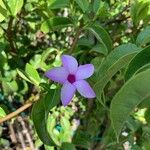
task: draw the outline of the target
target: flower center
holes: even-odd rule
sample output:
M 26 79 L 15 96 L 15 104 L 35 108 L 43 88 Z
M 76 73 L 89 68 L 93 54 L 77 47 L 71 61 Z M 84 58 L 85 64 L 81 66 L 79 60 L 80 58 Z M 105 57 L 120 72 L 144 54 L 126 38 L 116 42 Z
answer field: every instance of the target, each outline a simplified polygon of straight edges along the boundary
M 75 75 L 71 74 L 69 74 L 67 78 L 67 79 L 71 84 L 75 82 L 76 80 Z

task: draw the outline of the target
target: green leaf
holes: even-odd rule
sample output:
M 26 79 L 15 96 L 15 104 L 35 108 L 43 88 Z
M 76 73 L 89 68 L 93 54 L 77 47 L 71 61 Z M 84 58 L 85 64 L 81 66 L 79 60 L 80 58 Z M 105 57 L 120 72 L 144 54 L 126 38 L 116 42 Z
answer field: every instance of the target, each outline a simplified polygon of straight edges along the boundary
M 25 71 L 31 81 L 33 81 L 36 85 L 40 85 L 39 84 L 41 80 L 37 71 L 35 71 L 37 70 L 33 68 L 33 66 L 27 63 L 25 69 Z
M 93 6 L 93 10 L 95 13 L 96 15 L 98 13 L 101 7 L 100 6 L 102 5 L 99 5 L 103 2 L 100 0 L 94 0 Z
M 114 128 L 117 138 L 118 140 L 122 129 L 126 121 L 130 114 L 137 106 L 139 104 L 144 100 L 149 97 L 150 97 L 150 91 L 149 93 L 150 85 L 150 69 L 147 70 L 138 74 L 132 78 L 127 82 L 125 84 L 114 97 L 111 104 L 110 113 L 112 124 Z
M 94 41 L 85 37 L 82 37 L 78 40 L 77 45 L 80 46 L 89 47 L 89 48 L 94 45 Z
M 72 22 L 69 18 L 65 17 L 54 17 L 52 18 L 51 18 L 43 22 L 41 26 L 41 31 L 45 33 L 47 33 L 52 30 L 58 30 L 72 25 Z
M 88 149 L 86 150 L 90 149 L 91 141 L 91 139 L 88 134 L 86 134 L 84 133 L 86 132 L 81 129 L 79 129 L 76 133 L 73 138 L 73 142 L 75 145 L 84 149 Z
M 125 80 L 127 80 L 133 76 L 136 72 L 136 71 L 142 67 L 143 66 L 149 63 L 150 63 L 150 46 L 147 47 L 141 51 L 133 58 L 128 67 L 126 71 L 125 78 Z
M 110 52 L 112 49 L 112 43 L 111 39 L 109 35 L 101 26 L 97 25 L 92 25 L 94 26 L 91 26 L 87 28 L 90 32 L 94 34 L 97 39 L 98 39 L 100 43 L 102 43 L 108 52 Z
M 147 123 L 150 124 L 150 107 L 146 110 L 145 114 L 145 118 Z
M 141 109 L 146 108 L 150 106 L 150 97 L 146 98 L 143 102 L 142 101 L 138 107 Z
M 50 146 L 44 145 L 45 150 L 54 150 L 54 146 Z
M 71 126 L 68 118 L 64 116 L 65 117 L 61 117 L 60 122 L 62 129 L 61 131 L 60 129 L 60 133 L 59 138 L 61 142 L 69 142 L 70 141 L 71 133 L 70 135 L 71 131 Z
M 149 43 L 150 43 L 150 26 L 148 26 L 141 32 L 140 33 L 137 38 L 136 40 L 136 44 L 139 46 L 143 46 Z
M 6 114 L 5 110 L 1 107 L 0 108 L 0 118 L 2 118 L 6 116 Z
M 98 53 L 100 53 L 106 56 L 108 52 L 104 45 L 100 43 L 98 44 L 97 44 L 90 50 Z
M 132 2 L 131 9 L 131 16 L 134 24 L 137 26 L 142 19 L 143 21 L 147 18 L 149 9 L 150 3 L 148 0 L 141 1 L 135 0 L 133 4 Z
M 69 1 L 71 0 L 54 0 L 56 1 L 52 2 L 49 8 L 52 9 L 57 9 L 64 8 L 69 6 Z
M 47 122 L 49 111 L 55 106 L 59 103 L 60 99 L 59 97 L 60 93 L 59 89 L 55 90 L 51 90 L 51 92 L 50 92 L 44 96 L 45 95 L 42 95 L 42 99 L 41 99 L 34 104 L 32 110 L 32 117 L 36 131 L 41 141 L 45 144 L 50 146 L 54 146 L 55 144 L 51 137 L 50 136 L 49 132 L 48 134 L 47 126 Z
M 19 11 L 20 11 L 22 7 L 24 2 L 22 1 L 24 0 L 11 0 L 7 2 L 9 3 L 8 4 L 11 12 L 11 15 L 15 17 Z
M 5 6 L 2 0 L 0 0 L 0 22 L 2 22 L 6 17 L 7 19 L 7 11 Z
M 27 74 L 27 73 L 20 69 L 17 69 L 17 72 L 19 75 L 21 77 L 25 80 L 31 83 L 33 82 L 29 79 L 29 78 Z
M 5 63 L 6 63 L 6 59 L 0 52 L 0 70 L 2 70 Z
M 5 81 L 3 81 L 2 84 L 3 90 L 5 94 L 11 94 L 18 91 L 18 86 L 16 81 L 14 80 L 13 80 L 9 82 Z
M 146 70 L 150 68 L 150 63 L 147 64 L 138 69 L 135 73 L 136 74 Z
M 84 13 L 86 12 L 89 6 L 89 1 L 87 0 L 75 0 L 75 1 Z
M 65 142 L 63 143 L 62 144 L 62 145 L 60 149 L 61 150 L 76 150 L 75 145 L 71 143 Z
M 129 43 L 130 44 L 125 44 L 118 47 L 113 50 L 101 64 L 97 74 L 97 81 L 99 81 L 95 84 L 94 88 L 98 99 L 101 100 L 101 95 L 103 90 L 106 85 L 110 80 L 119 70 L 127 65 L 137 52 L 138 53 L 141 49 L 136 46 L 136 45 Z

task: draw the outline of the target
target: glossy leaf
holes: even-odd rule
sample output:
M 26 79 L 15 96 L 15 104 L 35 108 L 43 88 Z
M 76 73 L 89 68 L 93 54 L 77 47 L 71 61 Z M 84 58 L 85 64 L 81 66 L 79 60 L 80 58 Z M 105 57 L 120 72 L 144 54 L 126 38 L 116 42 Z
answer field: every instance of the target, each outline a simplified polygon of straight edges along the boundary
M 37 71 L 35 71 L 37 70 L 33 68 L 33 66 L 27 63 L 25 69 L 25 71 L 31 81 L 32 81 L 37 85 L 39 85 L 40 81 L 41 80 Z
M 149 97 L 150 97 L 149 88 L 150 90 L 150 79 L 149 81 L 150 73 L 150 69 L 138 74 L 132 78 L 127 82 L 125 84 L 114 97 L 111 104 L 110 113 L 112 124 L 114 128 L 117 138 L 118 139 L 122 129 L 126 121 L 130 114 L 137 106 L 139 104 L 144 100 Z
M 130 61 L 141 49 L 136 46 L 137 45 L 131 44 L 124 44 L 114 49 L 107 57 L 102 63 L 100 67 L 99 68 L 97 75 L 97 80 L 98 80 L 94 87 L 97 97 L 100 101 L 101 98 L 101 95 L 103 90 L 106 85 L 110 80 L 119 70 L 127 65 Z
M 41 31 L 45 33 L 47 33 L 52 30 L 57 30 L 61 29 L 65 27 L 72 26 L 72 22 L 69 18 L 63 17 L 54 17 L 52 18 L 51 18 L 42 23 L 41 27 Z
M 36 131 L 39 137 L 44 144 L 51 146 L 55 145 L 54 141 L 53 141 L 48 132 L 47 127 L 47 122 L 49 111 L 58 104 L 60 100 L 59 96 L 60 94 L 59 95 L 59 90 L 51 90 L 51 92 L 50 92 L 44 96 L 42 96 L 42 98 L 33 105 L 32 112 L 32 117 Z
M 136 40 L 136 44 L 140 46 L 143 46 L 147 44 L 148 43 L 150 43 L 150 26 L 146 27 L 142 32 L 141 31 L 137 38 Z
M 105 30 L 106 29 L 104 29 L 99 25 L 93 25 L 93 26 L 86 28 L 92 33 L 93 33 L 98 40 L 98 41 L 104 45 L 108 52 L 110 52 L 112 49 L 112 43 L 111 39 L 109 35 Z
M 150 63 L 150 46 L 147 47 L 141 51 L 133 58 L 128 67 L 125 75 L 125 80 L 127 80 L 133 76 L 136 72 L 136 71 L 142 67 L 143 66 L 149 63 Z

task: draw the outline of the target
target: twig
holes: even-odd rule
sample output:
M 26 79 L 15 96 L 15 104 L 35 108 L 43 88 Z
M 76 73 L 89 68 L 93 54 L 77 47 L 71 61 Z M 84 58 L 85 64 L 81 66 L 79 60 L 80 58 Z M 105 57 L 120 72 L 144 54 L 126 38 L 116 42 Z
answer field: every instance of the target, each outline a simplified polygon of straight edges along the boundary
M 27 101 L 26 99 L 26 103 L 15 111 L 11 113 L 0 119 L 0 124 L 4 122 L 13 118 L 28 108 L 32 106 L 32 104 L 38 100 L 39 99 L 39 95 L 37 94 L 38 95 L 33 95 L 33 93 Z
M 74 50 L 79 37 L 82 31 L 82 27 L 81 26 L 79 27 L 78 28 L 76 32 L 76 34 L 73 42 L 71 48 L 70 53 L 69 51 L 70 54 L 73 53 Z
M 11 113 L 0 119 L 0 124 L 4 122 L 13 118 L 28 108 L 32 106 L 33 102 L 28 102 L 30 103 L 27 103 L 22 106 L 15 111 Z

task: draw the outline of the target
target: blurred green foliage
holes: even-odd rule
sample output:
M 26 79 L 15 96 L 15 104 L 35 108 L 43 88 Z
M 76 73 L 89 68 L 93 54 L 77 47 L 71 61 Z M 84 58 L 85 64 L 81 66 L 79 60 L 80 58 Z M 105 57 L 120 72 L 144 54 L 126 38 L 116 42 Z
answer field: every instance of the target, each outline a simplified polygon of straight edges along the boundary
M 34 133 L 33 140 L 36 148 L 44 145 L 45 150 L 53 150 L 56 148 L 62 150 L 73 150 L 77 149 L 98 150 L 102 149 L 111 150 L 120 150 L 124 149 L 139 150 L 150 150 L 150 143 L 149 139 L 150 135 L 150 101 L 150 86 L 149 82 L 150 76 L 150 0 L 104 0 L 7 0 L 0 0 L 0 118 L 4 117 L 9 113 L 14 111 L 27 102 L 32 100 L 33 102 L 31 117 L 28 121 L 33 128 Z M 60 102 L 60 86 L 45 78 L 44 74 L 47 70 L 61 65 L 60 57 L 63 53 L 72 55 L 77 58 L 79 64 L 92 63 L 95 67 L 95 73 L 89 80 L 97 95 L 96 99 L 88 100 L 77 94 L 71 103 L 67 107 L 63 107 Z M 16 123 L 14 118 L 11 122 L 3 123 L 0 127 L 0 149 L 13 149 L 9 139 L 7 139 L 4 133 L 5 126 L 9 126 L 12 123 Z M 27 117 L 31 114 L 28 112 L 20 114 Z M 39 97 L 37 102 L 33 103 L 37 96 Z

